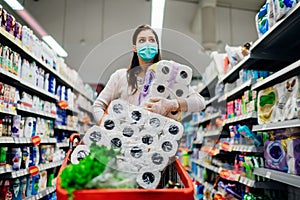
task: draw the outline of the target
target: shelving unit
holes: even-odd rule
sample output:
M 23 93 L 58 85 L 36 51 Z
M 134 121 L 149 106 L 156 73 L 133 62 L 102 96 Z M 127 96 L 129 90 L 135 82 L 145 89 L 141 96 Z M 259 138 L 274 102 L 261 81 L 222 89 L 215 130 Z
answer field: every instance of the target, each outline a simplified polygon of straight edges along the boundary
M 30 114 L 39 116 L 52 119 L 56 119 L 57 117 L 58 116 L 50 113 L 46 113 L 41 111 L 35 111 L 31 109 L 33 108 L 26 107 L 22 107 L 18 105 L 17 108 L 18 111 L 27 112 L 25 113 L 30 113 Z
M 285 121 L 274 123 L 270 123 L 266 124 L 258 125 L 253 126 L 252 131 L 264 131 L 278 129 L 291 128 L 296 127 L 300 127 L 300 119 L 295 119 L 291 120 Z
M 78 107 L 79 109 L 89 113 L 92 114 L 93 114 L 93 111 L 89 109 L 85 108 L 84 107 L 79 105 Z
M 41 171 L 53 168 L 58 167 L 64 162 L 62 161 L 58 161 L 56 162 L 44 164 L 40 164 L 39 167 L 38 165 L 39 171 Z M 31 174 L 29 173 L 29 169 L 21 169 L 17 171 L 15 171 L 11 170 L 10 178 L 15 178 Z
M 224 75 L 219 77 L 218 84 L 223 83 L 234 83 L 239 77 L 240 71 L 246 69 L 270 71 L 272 74 L 266 78 L 255 80 L 251 79 L 242 84 L 238 84 L 233 90 L 225 92 L 223 96 L 213 97 L 206 101 L 206 105 L 210 105 L 217 100 L 220 103 L 227 102 L 241 97 L 246 90 L 254 90 L 258 92 L 261 90 L 282 82 L 294 76 L 300 75 L 300 56 L 298 52 L 300 45 L 299 39 L 300 25 L 300 3 L 298 3 L 289 13 L 278 22 L 265 34 L 256 41 L 255 41 L 250 50 L 251 53 L 231 69 Z M 256 175 L 271 179 L 271 181 L 255 181 L 246 177 L 237 174 L 234 178 L 234 172 L 232 175 L 233 181 L 243 184 L 252 188 L 259 188 L 275 190 L 288 190 L 289 185 L 300 189 L 300 176 L 293 175 L 286 173 L 264 168 L 255 168 L 253 172 Z M 258 112 L 252 112 L 243 115 L 223 120 L 223 130 L 219 130 L 224 134 L 219 137 L 226 137 L 227 125 L 232 124 L 244 123 L 251 124 L 252 131 L 256 132 L 283 129 L 287 128 L 300 127 L 300 119 L 287 120 L 282 122 L 270 123 L 261 125 L 257 125 Z M 254 145 L 243 145 L 237 144 L 231 145 L 225 142 L 218 147 L 214 147 L 217 151 L 222 150 L 219 155 L 212 154 L 206 155 L 205 160 L 216 159 L 216 161 L 222 161 L 223 154 L 233 156 L 238 154 L 245 155 L 259 155 L 263 157 L 264 147 L 257 147 Z M 226 179 L 226 175 L 222 177 L 223 172 L 230 172 L 220 167 L 216 167 L 201 160 L 193 160 L 191 161 L 207 169 L 220 175 L 222 178 Z M 210 133 L 207 132 L 202 135 L 204 137 L 219 136 L 218 132 Z M 194 127 L 208 120 L 205 118 L 199 122 L 192 124 Z M 205 147 L 203 151 L 209 151 Z M 203 143 L 202 148 L 207 144 Z M 202 88 L 201 92 L 206 89 Z M 210 137 L 207 141 L 210 142 Z M 210 191 L 213 191 L 212 186 Z
M 80 132 L 75 128 L 62 125 L 55 125 L 55 129 L 60 130 L 67 131 L 76 132 Z
M 218 111 L 218 113 L 211 114 L 210 116 L 206 117 L 198 122 L 193 123 L 192 126 L 196 126 L 203 123 L 211 120 L 216 118 L 220 116 L 221 115 Z
M 212 131 L 208 131 L 203 134 L 203 137 L 210 137 L 217 136 L 221 135 L 221 130 L 216 130 Z
M 220 97 L 221 96 L 217 95 L 215 96 L 209 100 L 207 101 L 205 101 L 206 106 L 210 105 L 211 104 L 220 98 Z
M 32 139 L 30 138 L 26 138 L 10 137 L 0 137 L 0 144 L 29 144 L 33 145 Z M 41 143 L 44 144 L 53 144 L 57 143 L 57 140 L 54 138 L 43 138 L 42 136 L 40 144 Z
M 276 171 L 271 169 L 261 168 L 255 168 L 253 173 L 256 175 L 260 176 L 277 181 L 283 183 L 299 188 L 300 188 L 300 177 L 295 175 L 289 174 L 284 172 Z
M 263 152 L 263 147 L 257 147 L 253 145 L 229 145 L 227 149 L 221 147 L 223 146 L 221 144 L 220 150 L 222 150 L 230 152 L 234 151 L 243 152 L 261 153 Z
M 256 112 L 252 112 L 250 113 L 249 113 L 242 115 L 231 118 L 224 120 L 223 126 L 224 125 L 238 122 L 245 120 L 251 119 L 253 118 L 257 118 L 257 114 Z
M 69 147 L 69 143 L 58 143 L 56 145 L 58 148 L 62 148 Z
M 10 111 L 0 110 L 0 114 L 10 115 L 14 116 L 18 114 L 17 113 L 16 111 Z
M 51 186 L 53 187 L 48 187 L 48 188 L 40 192 L 39 191 L 37 195 L 34 195 L 30 197 L 24 199 L 26 200 L 37 200 L 41 199 L 46 196 L 56 191 L 56 186 Z

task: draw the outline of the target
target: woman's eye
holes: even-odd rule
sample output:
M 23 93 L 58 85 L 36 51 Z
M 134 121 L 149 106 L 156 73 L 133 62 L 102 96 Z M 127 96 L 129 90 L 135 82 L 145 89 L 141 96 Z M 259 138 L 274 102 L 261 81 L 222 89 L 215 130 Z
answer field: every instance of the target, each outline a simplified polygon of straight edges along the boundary
M 145 41 L 145 39 L 139 39 L 139 43 L 144 43 Z
M 149 38 L 149 42 L 154 43 L 156 42 L 155 39 L 151 38 L 150 40 Z

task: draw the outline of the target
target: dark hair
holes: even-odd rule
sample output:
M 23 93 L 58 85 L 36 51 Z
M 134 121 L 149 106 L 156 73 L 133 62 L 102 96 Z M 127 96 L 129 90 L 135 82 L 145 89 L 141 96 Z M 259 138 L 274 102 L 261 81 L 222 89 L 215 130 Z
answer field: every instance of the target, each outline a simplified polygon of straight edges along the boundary
M 131 64 L 127 72 L 128 84 L 131 88 L 133 92 L 133 95 L 137 90 L 137 79 L 136 75 L 140 72 L 141 68 L 140 69 L 139 63 L 138 56 L 136 52 L 133 52 L 133 56 L 131 62 Z M 147 30 L 150 30 L 154 35 L 158 45 L 158 53 L 154 58 L 154 63 L 155 63 L 161 60 L 159 46 L 159 42 L 158 37 L 156 33 L 149 25 L 144 24 L 139 26 L 138 27 L 135 31 L 132 37 L 132 41 L 133 45 L 136 45 L 137 36 L 138 36 L 140 32 Z

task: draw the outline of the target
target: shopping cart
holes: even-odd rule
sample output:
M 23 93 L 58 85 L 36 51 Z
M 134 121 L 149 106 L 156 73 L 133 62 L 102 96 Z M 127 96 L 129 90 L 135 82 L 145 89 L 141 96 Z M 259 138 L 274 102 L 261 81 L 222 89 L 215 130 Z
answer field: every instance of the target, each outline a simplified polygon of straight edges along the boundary
M 194 200 L 194 189 L 193 184 L 187 173 L 183 167 L 177 159 L 176 159 L 174 163 L 166 168 L 162 175 L 162 179 L 160 185 L 163 186 L 170 181 L 177 182 L 182 185 L 177 189 L 138 189 L 90 189 L 78 190 L 73 192 L 74 196 L 73 200 L 81 200 L 85 199 L 94 200 L 104 199 L 115 200 L 119 200 L 123 199 L 130 200 L 134 200 L 138 199 L 147 200 L 161 199 L 168 200 Z M 80 134 L 73 134 L 70 138 L 70 143 L 69 150 L 59 172 L 56 185 L 57 185 L 57 200 L 68 200 L 68 194 L 66 190 L 61 187 L 61 182 L 60 175 L 65 167 L 70 163 L 70 156 L 75 146 L 74 141 L 76 139 L 80 140 Z

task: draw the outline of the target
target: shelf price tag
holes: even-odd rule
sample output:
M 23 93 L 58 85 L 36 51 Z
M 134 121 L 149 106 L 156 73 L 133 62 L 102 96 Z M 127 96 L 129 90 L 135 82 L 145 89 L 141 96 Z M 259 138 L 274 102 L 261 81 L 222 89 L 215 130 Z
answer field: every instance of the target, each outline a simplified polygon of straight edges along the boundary
M 32 177 L 38 174 L 39 172 L 39 168 L 36 166 L 33 166 L 29 167 L 29 173 Z
M 40 136 L 33 136 L 31 139 L 32 142 L 34 146 L 36 146 L 40 144 L 41 143 L 41 139 Z

